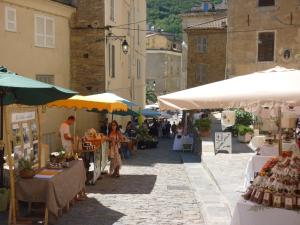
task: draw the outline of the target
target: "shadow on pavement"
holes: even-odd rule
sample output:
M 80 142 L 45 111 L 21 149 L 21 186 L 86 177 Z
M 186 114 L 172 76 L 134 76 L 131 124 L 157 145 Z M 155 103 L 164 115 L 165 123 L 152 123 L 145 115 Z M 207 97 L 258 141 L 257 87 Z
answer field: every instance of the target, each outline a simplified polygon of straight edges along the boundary
M 119 178 L 114 178 L 106 176 L 103 180 L 97 182 L 96 185 L 92 186 L 87 186 L 87 193 L 104 194 L 150 194 L 152 191 L 154 187 L 157 177 L 156 175 L 121 175 L 121 177 Z
M 126 215 L 119 212 L 113 210 L 102 205 L 97 199 L 93 198 L 88 198 L 88 199 L 78 203 L 73 207 L 71 209 L 69 213 L 65 214 L 57 221 L 56 225 L 72 225 L 76 224 L 89 225 L 111 225 L 115 223 L 121 218 Z

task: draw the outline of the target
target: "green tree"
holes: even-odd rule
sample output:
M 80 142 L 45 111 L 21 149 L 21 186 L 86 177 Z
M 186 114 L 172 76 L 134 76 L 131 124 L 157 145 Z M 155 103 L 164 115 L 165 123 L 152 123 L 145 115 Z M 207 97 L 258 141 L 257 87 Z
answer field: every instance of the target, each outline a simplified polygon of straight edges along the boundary
M 167 32 L 175 33 L 176 37 L 181 37 L 182 33 L 181 21 L 180 14 L 184 12 L 188 11 L 194 6 L 198 6 L 201 4 L 201 0 L 147 0 L 147 21 L 150 26 L 155 26 L 156 29 L 161 29 Z M 211 0 L 217 4 L 222 2 L 222 0 Z
M 146 90 L 146 103 L 148 104 L 152 104 L 157 102 L 157 97 L 153 90 Z

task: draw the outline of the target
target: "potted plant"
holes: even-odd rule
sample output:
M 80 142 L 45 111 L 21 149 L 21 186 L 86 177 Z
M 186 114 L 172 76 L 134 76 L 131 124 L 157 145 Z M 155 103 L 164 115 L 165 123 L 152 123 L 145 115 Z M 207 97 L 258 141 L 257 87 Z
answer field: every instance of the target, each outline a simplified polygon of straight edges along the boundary
M 211 120 L 208 118 L 203 118 L 195 121 L 195 126 L 198 128 L 199 134 L 201 137 L 209 137 L 210 135 L 211 124 Z
M 56 152 L 52 152 L 50 155 L 50 162 L 53 163 L 61 163 L 65 161 L 66 157 L 65 151 L 62 149 L 60 149 L 60 150 Z
M 27 160 L 24 158 L 23 158 L 19 160 L 18 165 L 19 171 L 19 175 L 23 178 L 33 178 L 33 177 L 35 174 L 33 167 L 33 162 L 31 160 Z
M 238 140 L 242 143 L 246 143 L 250 142 L 253 134 L 253 129 L 251 127 L 243 125 L 239 124 L 241 125 L 236 126 L 238 127 Z

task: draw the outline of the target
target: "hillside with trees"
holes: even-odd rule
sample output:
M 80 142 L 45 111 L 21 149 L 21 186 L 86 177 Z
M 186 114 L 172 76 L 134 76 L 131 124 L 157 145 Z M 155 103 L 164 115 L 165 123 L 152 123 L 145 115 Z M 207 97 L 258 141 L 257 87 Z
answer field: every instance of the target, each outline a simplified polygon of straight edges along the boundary
M 182 30 L 181 27 L 181 21 L 180 14 L 184 12 L 189 11 L 192 7 L 201 5 L 201 0 L 147 0 L 147 21 L 150 26 L 154 26 L 156 30 L 161 29 L 166 32 L 175 33 L 177 37 L 181 37 Z M 212 0 L 216 3 L 218 3 L 222 0 Z

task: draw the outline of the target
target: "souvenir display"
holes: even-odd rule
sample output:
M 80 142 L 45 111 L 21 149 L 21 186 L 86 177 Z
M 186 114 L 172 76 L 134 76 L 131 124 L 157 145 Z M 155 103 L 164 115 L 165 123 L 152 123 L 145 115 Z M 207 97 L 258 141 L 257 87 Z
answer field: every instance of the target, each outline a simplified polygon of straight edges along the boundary
M 246 192 L 243 196 L 246 200 L 249 200 L 266 206 L 270 206 L 280 208 L 285 208 L 290 210 L 295 209 L 299 209 L 300 203 L 300 156 L 290 151 L 285 151 L 282 156 L 270 159 L 263 167 L 260 172 Z

